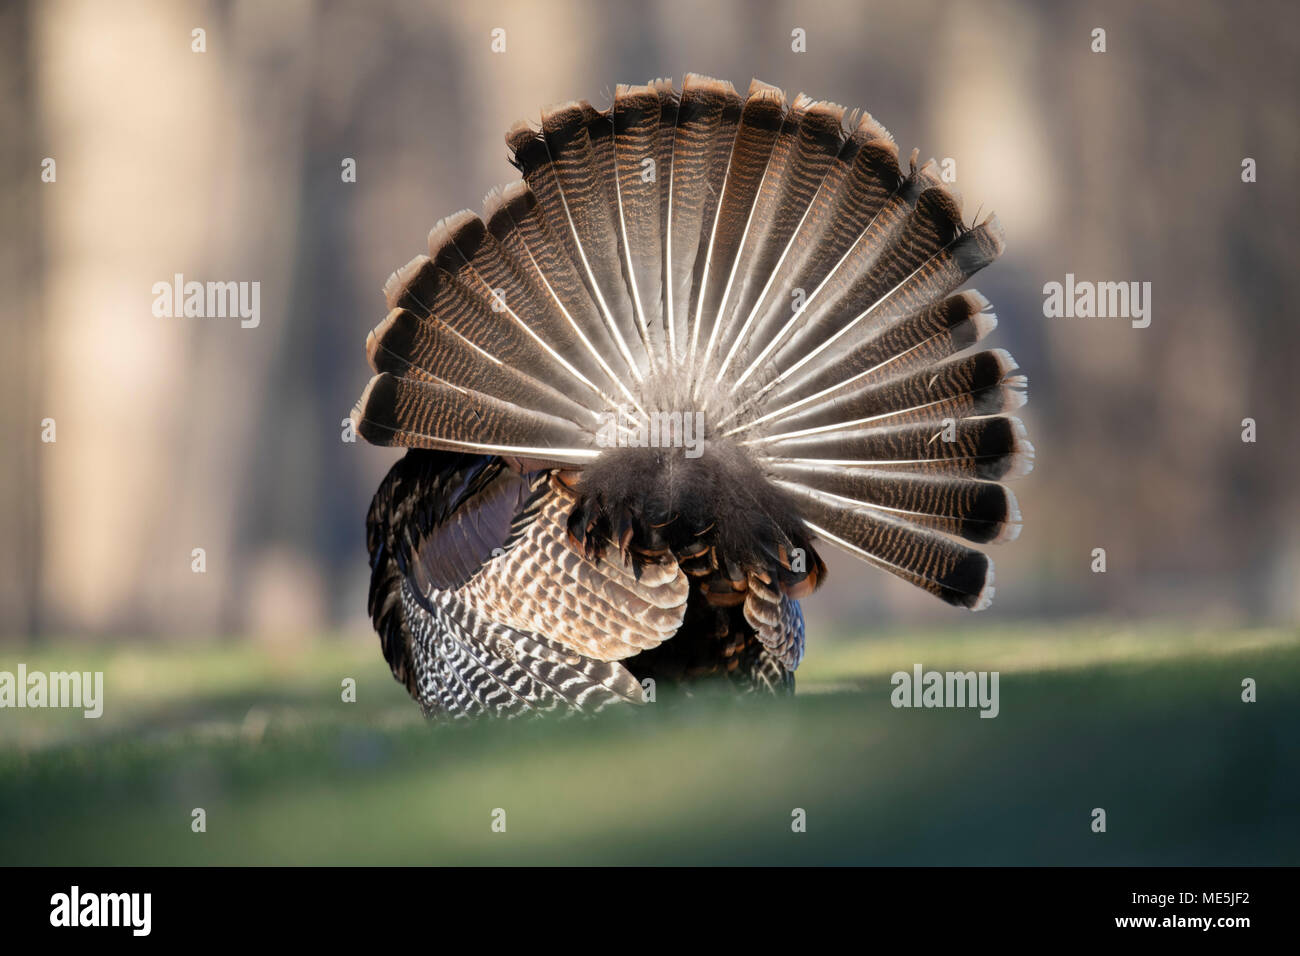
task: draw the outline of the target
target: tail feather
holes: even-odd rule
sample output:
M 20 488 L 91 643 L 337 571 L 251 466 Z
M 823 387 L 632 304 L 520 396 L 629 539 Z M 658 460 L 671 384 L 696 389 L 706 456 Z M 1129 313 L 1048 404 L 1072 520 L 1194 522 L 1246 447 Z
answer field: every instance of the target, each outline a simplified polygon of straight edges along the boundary
M 571 329 L 578 341 L 582 361 L 590 360 L 598 366 L 606 380 L 614 383 L 616 393 L 635 404 L 635 398 L 624 378 L 614 370 L 623 367 L 623 361 L 608 327 L 601 319 L 574 266 L 541 217 L 535 197 L 524 182 L 517 182 L 489 196 L 485 216 L 494 236 L 520 273 L 531 277 L 533 284 L 542 291 L 537 315 L 550 313 Z
M 853 317 L 819 339 L 809 335 L 767 363 L 751 383 L 752 389 L 757 381 L 763 383 L 747 402 L 752 405 L 763 400 L 772 389 L 788 381 L 798 382 L 834 361 L 837 353 L 853 349 L 858 344 L 948 294 L 1000 255 L 1004 246 L 1001 225 L 991 215 L 985 222 L 963 234 L 928 259 L 902 281 Z M 739 391 L 743 381 L 738 381 L 732 391 Z M 752 363 L 746 374 L 758 367 Z
M 617 184 L 612 122 L 609 113 L 596 110 L 585 100 L 542 113 L 543 139 L 571 222 L 599 304 L 610 314 L 628 348 L 636 369 L 644 376 L 648 370 L 648 346 L 636 322 L 628 286 L 624 259 L 620 253 Z
M 1012 374 L 1018 367 L 1005 350 L 990 350 L 951 359 L 913 372 L 908 375 L 878 382 L 867 375 L 823 401 L 783 415 L 764 426 L 769 438 L 776 439 L 852 427 L 961 419 L 1010 412 L 1024 404 L 1024 377 Z
M 581 344 L 579 331 L 556 315 L 527 271 L 521 272 L 481 218 L 472 214 L 464 214 L 464 219 L 447 226 L 436 226 L 429 236 L 430 259 L 448 270 L 477 303 L 487 303 L 494 320 L 482 334 L 489 340 L 483 346 L 491 351 L 491 337 L 503 331 L 524 344 L 525 355 L 538 355 L 548 373 L 552 372 L 568 384 L 575 378 L 606 399 L 614 390 L 606 372 Z
M 617 349 L 622 365 L 626 366 L 638 382 L 645 378 L 644 355 L 639 362 L 632 349 L 636 341 L 629 315 L 620 314 L 618 298 L 611 306 L 602 288 L 601 277 L 608 283 L 613 266 L 596 256 L 596 252 L 607 252 L 607 234 L 613 230 L 608 220 L 608 207 L 596 209 L 605 201 L 597 193 L 587 194 L 574 180 L 581 179 L 581 170 L 573 169 L 575 151 L 590 158 L 590 140 L 586 132 L 586 115 L 580 106 L 549 114 L 550 134 L 535 132 L 525 124 L 518 125 L 507 135 L 507 142 L 514 155 L 513 161 L 536 198 L 540 214 L 572 265 Z M 566 177 L 554 157 L 567 149 Z M 566 197 L 564 178 L 570 179 L 569 189 L 575 193 L 573 204 Z M 593 245 L 590 256 L 584 243 Z M 585 201 L 578 196 L 589 196 Z
M 613 387 L 601 388 L 540 335 L 534 325 L 518 314 L 486 285 L 456 247 L 453 236 L 461 230 L 478 232 L 483 223 L 471 214 L 463 214 L 435 227 L 433 237 L 443 239 L 434 258 L 421 256 L 390 278 L 388 300 L 390 309 L 404 309 L 422 317 L 434 316 L 478 349 L 559 390 L 581 394 L 603 407 L 605 397 Z
M 612 114 L 615 147 L 617 202 L 621 247 L 638 329 L 649 353 L 651 373 L 668 368 L 666 340 L 660 319 L 662 287 L 661 199 L 654 158 L 659 146 L 661 110 L 659 95 L 652 86 L 634 87 L 620 85 L 616 91 Z
M 973 610 L 982 610 L 992 602 L 994 574 L 992 564 L 983 553 L 933 531 L 918 528 L 901 520 L 838 503 L 801 488 L 799 492 L 805 509 L 807 525 L 818 535 L 947 602 Z
M 376 373 L 388 372 L 400 379 L 411 378 L 429 382 L 438 381 L 486 394 L 517 407 L 536 410 L 592 428 L 597 422 L 596 414 L 566 394 L 532 378 L 486 353 L 455 333 L 452 329 L 436 318 L 419 318 L 407 309 L 395 309 L 368 335 L 367 350 L 370 363 Z
M 792 491 L 800 487 L 843 500 L 848 506 L 857 505 L 979 543 L 1008 542 L 1019 535 L 1021 516 L 1015 497 L 1004 486 L 988 481 L 939 477 L 902 476 L 882 470 L 850 469 L 779 462 L 772 467 L 778 483 Z
M 774 364 L 783 367 L 826 339 L 832 332 L 841 331 L 861 312 L 863 303 L 875 304 L 913 270 L 946 244 L 936 235 L 942 231 L 929 217 L 952 215 L 950 232 L 955 235 L 960 226 L 959 209 L 953 216 L 955 203 L 944 203 L 945 195 L 936 185 L 937 179 L 928 165 L 918 170 L 884 203 L 850 249 L 792 313 L 786 323 L 762 349 L 738 381 L 738 387 L 767 356 L 774 356 Z
M 692 367 L 699 368 L 701 377 L 717 341 L 716 332 L 742 260 L 740 254 L 752 223 L 756 199 L 785 116 L 785 98 L 781 90 L 754 80 L 743 106 L 724 179 L 721 197 L 703 260 L 704 267 L 693 312 L 690 351 Z
M 877 303 L 948 246 L 963 232 L 959 202 L 941 186 L 930 185 L 930 167 L 925 167 L 883 207 L 854 248 L 818 288 L 797 318 L 801 319 L 776 359 L 805 352 L 810 344 L 820 344 L 828 335 L 852 322 L 862 311 L 862 303 Z
M 401 378 L 385 372 L 372 378 L 352 415 L 357 434 L 375 444 L 530 457 L 579 464 L 592 460 L 598 455 L 589 433 L 573 422 L 541 412 L 522 408 L 484 393 L 439 382 Z
M 836 432 L 779 439 L 757 445 L 761 457 L 769 462 L 800 461 L 832 466 L 898 469 L 922 475 L 950 475 L 995 481 L 1022 476 L 1032 470 L 1035 449 L 1025 436 L 1024 426 L 1017 418 L 1000 416 L 957 420 L 948 425 L 934 423 L 846 429 Z
M 758 353 L 752 361 L 760 364 L 781 341 L 791 316 L 843 261 L 890 198 L 894 196 L 904 181 L 898 165 L 897 148 L 887 131 L 866 114 L 841 149 L 790 244 L 790 251 L 769 280 L 768 288 L 755 311 L 757 317 L 746 339 Z
M 815 402 L 833 399 L 840 391 L 867 378 L 885 380 L 930 366 L 976 344 L 996 328 L 997 322 L 985 298 L 973 290 L 943 300 L 909 315 L 895 324 L 868 337 L 853 349 L 838 354 L 816 373 L 803 377 L 797 385 L 786 384 L 767 399 L 761 414 L 734 428 L 729 434 L 746 430 Z
M 688 73 L 679 93 L 668 80 L 618 88 L 608 111 L 577 101 L 543 112 L 539 129 L 520 123 L 506 137 L 522 181 L 490 193 L 482 218 L 466 211 L 447 218 L 431 232 L 429 252 L 398 271 L 384 287 L 390 313 L 371 334 L 366 350 L 376 372 L 353 416 L 360 434 L 373 442 L 521 457 L 581 471 L 569 530 L 594 554 L 611 542 L 624 555 L 671 551 L 715 606 L 744 604 L 769 653 L 788 664 L 801 623 L 787 602 L 816 585 L 823 566 L 803 553 L 811 535 L 838 545 L 952 603 L 978 609 L 992 596 L 992 564 L 958 538 L 980 545 L 1014 539 L 1021 522 L 1016 499 L 997 482 L 1029 472 L 1035 452 L 1014 412 L 1025 401 L 1025 377 L 1002 349 L 973 350 L 998 324 L 985 298 L 956 289 L 1003 251 L 1002 230 L 995 217 L 967 226 L 958 200 L 931 163 L 900 168 L 897 145 L 878 121 L 831 104 L 754 81 L 743 99 L 729 83 Z M 677 428 L 703 415 L 704 464 L 657 451 L 660 419 Z M 439 694 L 468 693 L 450 678 Z M 656 574 L 649 564 L 627 572 Z
M 716 367 L 719 376 L 725 376 L 742 344 L 746 342 L 759 305 L 779 273 L 780 266 L 793 249 L 796 232 L 809 215 L 814 201 L 840 155 L 844 141 L 843 108 L 834 104 L 814 102 L 801 94 L 790 109 L 772 152 L 756 204 L 749 232 L 747 259 L 737 273 L 739 286 L 718 325 L 724 354 Z
M 665 312 L 677 362 L 685 361 L 689 353 L 690 322 L 698 276 L 704 270 L 704 259 L 699 253 L 708 243 L 741 108 L 739 96 L 731 84 L 688 73 L 676 113 L 665 245 Z

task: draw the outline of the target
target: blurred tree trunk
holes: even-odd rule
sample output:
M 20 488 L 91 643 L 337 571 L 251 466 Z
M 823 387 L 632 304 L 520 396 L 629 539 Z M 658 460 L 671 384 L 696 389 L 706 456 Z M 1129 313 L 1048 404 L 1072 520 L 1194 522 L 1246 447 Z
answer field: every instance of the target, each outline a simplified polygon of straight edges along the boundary
M 42 501 L 38 492 L 44 461 L 58 446 L 41 443 L 41 419 L 56 416 L 55 404 L 38 400 L 38 382 L 46 368 L 43 331 L 45 318 L 41 293 L 44 190 L 58 187 L 41 181 L 44 141 L 32 67 L 32 10 L 27 2 L 17 2 L 0 6 L 0 128 L 6 131 L 0 153 L 0 261 L 0 322 L 5 344 L 0 349 L 0 412 L 5 446 L 0 463 L 0 636 L 37 635 L 42 629 L 40 590 Z

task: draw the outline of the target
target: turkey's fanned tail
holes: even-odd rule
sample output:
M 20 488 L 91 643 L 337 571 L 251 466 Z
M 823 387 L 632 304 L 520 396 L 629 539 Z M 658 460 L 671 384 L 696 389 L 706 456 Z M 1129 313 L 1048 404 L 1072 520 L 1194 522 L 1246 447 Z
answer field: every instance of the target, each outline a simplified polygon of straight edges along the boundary
M 443 221 L 430 235 L 430 251 L 393 276 L 386 290 L 390 311 L 367 342 L 375 375 L 353 415 L 360 435 L 377 443 L 513 456 L 585 470 L 569 530 L 583 549 L 646 553 L 667 546 L 717 605 L 742 602 L 772 659 L 790 661 L 794 615 L 782 602 L 820 579 L 819 560 L 797 568 L 805 530 L 952 603 L 978 609 L 992 597 L 992 565 L 975 546 L 1014 538 L 1022 521 L 1014 497 L 997 482 L 1030 470 L 1034 452 L 1014 411 L 1026 400 L 1026 378 L 1002 349 L 973 350 L 998 324 L 980 293 L 956 290 L 1004 249 L 996 217 L 971 225 L 933 162 L 900 164 L 896 144 L 879 122 L 831 104 L 754 81 L 743 98 L 726 82 L 690 74 L 678 92 L 668 80 L 618 88 L 608 111 L 580 101 L 543 111 L 539 126 L 516 124 L 506 139 L 523 181 L 492 191 L 482 217 L 464 211 Z M 701 462 L 660 454 L 617 468 L 611 461 L 643 447 L 661 415 L 679 424 L 698 412 L 705 419 Z M 689 534 L 670 527 L 685 494 L 706 501 L 692 506 Z M 741 547 L 722 532 L 742 527 L 753 540 Z M 476 695 L 452 681 L 438 693 Z

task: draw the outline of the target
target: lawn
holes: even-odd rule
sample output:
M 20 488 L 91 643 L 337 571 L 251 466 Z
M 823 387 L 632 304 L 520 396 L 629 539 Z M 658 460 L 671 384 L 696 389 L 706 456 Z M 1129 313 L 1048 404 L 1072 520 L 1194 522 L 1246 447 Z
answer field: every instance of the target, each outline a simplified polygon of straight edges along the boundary
M 70 711 L 0 709 L 0 863 L 96 864 L 557 863 L 1300 864 L 1300 634 L 1281 630 L 1210 631 L 1056 624 L 821 640 L 799 673 L 800 694 L 792 700 L 695 697 L 594 720 L 428 725 L 389 675 L 373 641 L 357 635 L 279 651 L 242 644 L 211 644 L 191 650 L 132 645 L 100 650 L 71 646 L 0 651 L 0 670 L 102 670 L 105 674 L 104 716 L 92 721 Z M 983 720 L 974 709 L 895 709 L 889 675 L 916 663 L 938 670 L 998 670 L 1001 713 Z M 1244 677 L 1258 681 L 1258 702 L 1240 700 Z M 356 679 L 357 702 L 341 700 L 341 681 Z M 192 810 L 206 810 L 207 832 L 191 831 Z M 1106 810 L 1106 833 L 1092 832 L 1092 810 Z M 806 814 L 806 832 L 791 831 L 795 808 Z

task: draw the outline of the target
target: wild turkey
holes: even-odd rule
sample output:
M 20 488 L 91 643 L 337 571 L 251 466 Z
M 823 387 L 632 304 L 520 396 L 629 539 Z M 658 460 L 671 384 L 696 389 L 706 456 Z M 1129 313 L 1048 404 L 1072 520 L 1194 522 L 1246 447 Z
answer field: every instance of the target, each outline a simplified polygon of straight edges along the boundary
M 994 216 L 969 228 L 932 162 L 901 172 L 895 143 L 875 119 L 755 81 L 742 98 L 729 83 L 689 74 L 678 92 L 669 80 L 618 88 L 609 111 L 579 101 L 543 112 L 540 131 L 521 122 L 506 137 L 523 181 L 490 192 L 482 216 L 464 210 L 436 224 L 428 250 L 393 275 L 385 287 L 389 313 L 366 340 L 373 376 L 352 414 L 357 432 L 371 443 L 412 448 L 385 477 L 369 509 L 370 611 L 391 671 L 428 713 L 455 716 L 600 709 L 611 703 L 643 701 L 643 679 L 676 682 L 725 676 L 741 687 L 789 690 L 805 647 L 800 599 L 815 589 L 826 573 L 813 541 L 829 541 L 953 604 L 978 611 L 993 598 L 993 568 L 984 554 L 969 546 L 1012 539 L 1021 527 L 1017 504 L 999 480 L 1028 472 L 1034 451 L 1012 411 L 1025 401 L 1025 380 L 1004 350 L 968 351 L 997 325 L 987 301 L 975 291 L 951 294 L 1004 248 Z

